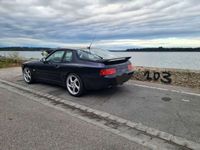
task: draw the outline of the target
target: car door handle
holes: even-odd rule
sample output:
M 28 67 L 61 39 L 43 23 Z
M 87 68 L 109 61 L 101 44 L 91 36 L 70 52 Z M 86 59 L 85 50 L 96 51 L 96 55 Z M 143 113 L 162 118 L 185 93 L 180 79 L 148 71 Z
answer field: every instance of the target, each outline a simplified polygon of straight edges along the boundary
M 55 65 L 55 68 L 60 68 L 60 65 Z

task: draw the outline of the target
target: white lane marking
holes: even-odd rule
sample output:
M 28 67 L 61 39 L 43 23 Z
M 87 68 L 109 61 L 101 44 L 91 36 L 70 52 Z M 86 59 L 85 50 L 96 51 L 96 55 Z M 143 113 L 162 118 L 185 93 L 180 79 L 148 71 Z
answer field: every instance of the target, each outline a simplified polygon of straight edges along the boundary
M 181 100 L 184 102 L 190 102 L 190 100 L 184 99 Z
M 200 96 L 200 94 L 196 93 L 188 92 L 184 91 L 174 90 L 162 88 L 150 86 L 144 85 L 139 84 L 131 83 L 131 85 L 135 85 L 135 86 L 147 88 L 160 90 L 164 91 L 168 91 L 178 93 L 185 94 L 189 95 Z

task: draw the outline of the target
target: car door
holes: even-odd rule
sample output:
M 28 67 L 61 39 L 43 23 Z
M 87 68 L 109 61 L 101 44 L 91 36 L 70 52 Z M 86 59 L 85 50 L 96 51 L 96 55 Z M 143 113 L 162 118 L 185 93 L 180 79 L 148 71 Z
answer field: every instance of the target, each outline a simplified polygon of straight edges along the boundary
M 66 50 L 66 51 L 63 58 L 61 68 L 60 66 L 61 74 L 61 79 L 64 83 L 65 82 L 66 76 L 69 72 L 73 72 L 73 51 L 71 50 Z
M 61 69 L 63 64 L 62 60 L 65 53 L 65 50 L 60 50 L 56 51 L 46 58 L 45 61 L 42 62 L 37 68 L 37 77 L 40 79 L 45 80 L 51 82 L 61 82 L 60 76 L 61 74 Z

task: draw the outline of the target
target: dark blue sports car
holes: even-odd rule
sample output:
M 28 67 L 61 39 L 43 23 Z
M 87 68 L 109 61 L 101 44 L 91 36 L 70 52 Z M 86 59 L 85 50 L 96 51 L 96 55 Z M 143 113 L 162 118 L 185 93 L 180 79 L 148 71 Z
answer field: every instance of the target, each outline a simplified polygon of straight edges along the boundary
M 98 89 L 106 88 L 111 87 L 122 84 L 130 79 L 133 74 L 133 68 L 131 62 L 128 60 L 132 57 L 116 57 L 103 50 L 89 50 L 67 49 L 57 49 L 50 53 L 47 57 L 42 59 L 39 61 L 34 61 L 26 62 L 22 65 L 23 75 L 25 82 L 30 84 L 36 81 L 43 81 L 61 85 L 66 87 L 69 93 L 74 96 L 79 96 L 84 93 L 85 90 Z

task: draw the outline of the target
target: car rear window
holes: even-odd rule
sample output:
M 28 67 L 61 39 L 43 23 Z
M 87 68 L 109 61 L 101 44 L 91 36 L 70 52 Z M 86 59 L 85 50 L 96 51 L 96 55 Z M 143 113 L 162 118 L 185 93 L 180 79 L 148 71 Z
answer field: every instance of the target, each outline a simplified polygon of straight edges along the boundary
M 97 49 L 92 49 L 90 50 L 78 50 L 77 53 L 79 58 L 82 59 L 86 60 L 90 60 L 94 61 L 104 59 L 109 59 L 118 58 L 119 56 L 118 57 L 115 53 L 115 55 L 107 50 Z
M 103 58 L 99 56 L 89 52 L 82 50 L 78 50 L 77 53 L 79 58 L 85 60 L 95 61 L 100 60 Z

